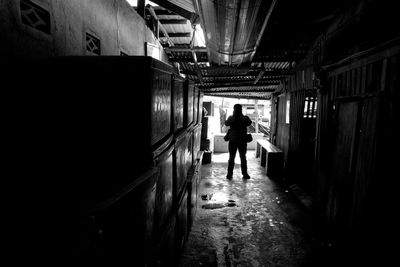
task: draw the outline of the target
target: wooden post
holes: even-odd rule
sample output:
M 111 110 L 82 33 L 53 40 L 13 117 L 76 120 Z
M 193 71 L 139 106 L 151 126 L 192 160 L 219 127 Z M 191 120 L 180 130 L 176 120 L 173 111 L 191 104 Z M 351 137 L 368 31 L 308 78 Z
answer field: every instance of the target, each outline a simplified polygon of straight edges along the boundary
M 156 37 L 159 41 L 159 29 L 160 23 L 158 19 L 156 20 L 155 21 L 155 26 L 156 24 L 155 33 Z
M 193 50 L 194 46 L 195 35 L 196 29 L 195 31 L 195 26 L 193 26 L 193 34 L 190 46 L 192 53 L 192 55 L 194 63 L 194 67 L 201 85 L 205 85 L 204 84 L 201 71 L 199 66 L 198 63 L 196 53 L 194 49 Z
M 139 15 L 143 18 L 145 18 L 145 0 L 137 0 L 137 11 Z
M 258 125 L 258 116 L 259 118 L 258 109 L 258 100 L 255 100 L 255 106 L 254 104 L 255 112 L 255 132 L 257 133 L 259 132 Z

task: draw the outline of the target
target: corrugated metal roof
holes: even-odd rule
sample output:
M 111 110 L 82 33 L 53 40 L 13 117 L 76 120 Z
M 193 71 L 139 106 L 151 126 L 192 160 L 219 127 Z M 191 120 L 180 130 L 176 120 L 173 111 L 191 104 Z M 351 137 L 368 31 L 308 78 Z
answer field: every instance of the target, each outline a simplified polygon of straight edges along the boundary
M 318 6 L 332 5 L 325 11 L 332 12 L 345 0 L 325 1 L 311 0 L 306 2 L 296 1 L 266 0 L 155 0 L 160 6 L 154 8 L 156 14 L 162 25 L 162 31 L 169 33 L 171 42 L 163 42 L 164 46 L 170 48 L 165 50 L 171 62 L 179 63 L 181 73 L 196 83 L 200 89 L 209 94 L 224 96 L 243 97 L 268 97 L 272 91 L 277 90 L 283 79 L 292 71 L 295 62 L 304 57 L 310 46 L 315 40 L 313 36 L 320 33 L 322 28 L 307 24 L 310 18 L 316 19 L 327 16 L 326 12 L 315 12 L 311 7 Z M 193 29 L 191 23 L 198 24 L 198 16 L 204 32 L 207 49 L 195 47 L 203 45 L 196 41 L 192 44 Z M 261 39 L 265 28 L 265 37 Z M 197 57 L 197 65 L 194 64 Z M 194 51 L 190 48 L 194 46 Z
M 171 3 L 181 7 L 191 12 L 195 13 L 195 9 L 192 0 L 165 0 Z
M 174 44 L 186 44 L 190 43 L 192 38 L 190 37 L 170 37 L 170 38 Z
M 242 43 L 235 43 L 232 38 L 228 43 L 229 35 L 228 30 L 223 33 L 219 32 L 221 38 L 228 38 L 225 43 L 224 49 L 229 49 L 235 53 L 227 54 L 217 55 L 208 47 L 208 51 L 201 48 L 195 48 L 195 52 L 198 66 L 196 68 L 191 48 L 192 44 L 193 29 L 189 20 L 184 21 L 184 17 L 163 11 L 161 6 L 156 8 L 159 14 L 158 18 L 162 23 L 165 30 L 169 34 L 174 46 L 165 50 L 171 62 L 178 62 L 180 67 L 180 71 L 189 79 L 194 81 L 201 90 L 209 94 L 214 94 L 238 97 L 267 98 L 271 91 L 276 90 L 277 86 L 285 75 L 278 72 L 280 71 L 287 70 L 290 66 L 289 62 L 255 62 L 245 68 L 237 65 L 226 66 L 211 65 L 209 56 L 215 56 L 229 60 L 233 63 L 249 60 L 252 51 L 247 51 L 243 54 L 233 49 L 243 49 L 245 43 L 249 42 L 255 38 L 250 36 L 244 25 L 249 22 L 250 18 L 261 6 L 261 2 L 255 1 L 260 6 L 249 6 L 251 2 L 245 1 L 248 6 L 248 10 L 243 9 L 239 12 L 245 13 L 247 18 L 240 18 L 241 23 L 244 23 L 239 30 L 240 37 L 236 37 L 237 41 Z M 230 25 L 235 22 L 231 20 L 231 15 L 228 11 L 229 14 L 225 14 L 226 23 Z M 234 2 L 238 5 L 242 1 L 237 0 Z M 173 37 L 179 34 L 183 36 Z M 231 11 L 235 10 L 227 8 Z M 186 37 L 183 35 L 190 35 Z
M 204 31 L 206 42 L 210 55 L 210 61 L 219 65 L 239 65 L 245 62 L 250 62 L 254 53 L 260 36 L 263 32 L 264 24 L 268 17 L 270 11 L 273 7 L 274 0 L 222 0 L 218 1 L 202 0 L 194 0 L 200 16 L 202 25 Z
M 271 93 L 257 92 L 205 92 L 205 95 L 223 97 L 238 98 L 257 99 L 262 99 L 267 100 L 271 98 Z
M 239 92 L 237 91 L 244 92 L 272 92 L 277 89 L 279 85 L 265 85 L 261 86 L 259 85 L 255 85 L 253 86 L 245 86 L 232 88 L 230 87 L 223 87 L 204 89 L 201 91 L 206 92 Z

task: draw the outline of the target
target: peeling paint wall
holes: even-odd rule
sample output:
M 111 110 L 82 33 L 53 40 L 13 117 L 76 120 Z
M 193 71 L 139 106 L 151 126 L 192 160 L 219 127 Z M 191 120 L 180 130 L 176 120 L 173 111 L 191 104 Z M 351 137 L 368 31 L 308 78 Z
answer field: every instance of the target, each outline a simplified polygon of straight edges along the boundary
M 5 39 L 1 43 L 1 53 L 6 56 L 37 57 L 79 55 L 96 55 L 87 50 L 87 34 L 99 40 L 100 44 L 100 55 L 121 55 L 121 53 L 128 55 L 145 55 L 145 43 L 147 42 L 161 46 L 143 19 L 125 0 L 39 0 L 2 0 L 0 8 L 0 23 L 1 39 Z M 162 61 L 168 62 L 166 54 L 162 52 Z M 48 26 L 50 31 L 43 30 L 44 25 Z

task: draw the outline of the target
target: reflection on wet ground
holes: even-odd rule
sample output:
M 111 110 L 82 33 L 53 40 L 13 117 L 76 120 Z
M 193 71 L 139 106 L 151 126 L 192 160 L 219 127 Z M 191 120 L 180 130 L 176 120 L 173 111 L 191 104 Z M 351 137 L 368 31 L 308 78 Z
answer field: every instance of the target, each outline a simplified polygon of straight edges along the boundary
M 259 165 L 259 159 L 255 158 L 253 151 L 248 151 L 248 169 L 251 179 L 243 181 L 240 170 L 240 164 L 236 164 L 232 181 L 226 179 L 226 173 L 228 154 L 213 154 L 213 163 L 202 166 L 202 178 L 200 184 L 197 214 L 181 259 L 181 266 L 300 266 L 308 266 L 308 255 L 312 248 L 312 241 L 307 232 L 312 227 L 310 217 L 306 209 L 296 201 L 287 189 L 271 180 L 265 174 L 265 169 Z

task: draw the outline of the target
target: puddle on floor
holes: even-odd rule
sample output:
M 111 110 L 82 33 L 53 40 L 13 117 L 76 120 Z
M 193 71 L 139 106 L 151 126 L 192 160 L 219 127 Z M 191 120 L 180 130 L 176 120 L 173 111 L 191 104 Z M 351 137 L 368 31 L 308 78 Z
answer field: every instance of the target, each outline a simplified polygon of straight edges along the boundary
M 206 194 L 201 196 L 203 201 L 209 201 L 212 203 L 209 203 L 202 205 L 202 208 L 205 209 L 217 209 L 227 207 L 233 207 L 237 206 L 236 203 L 236 201 L 231 199 L 227 200 L 225 195 L 222 195 L 217 193 L 215 194 Z

